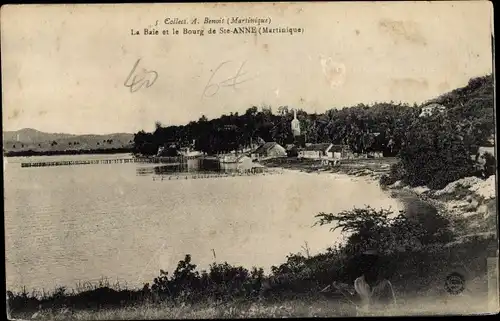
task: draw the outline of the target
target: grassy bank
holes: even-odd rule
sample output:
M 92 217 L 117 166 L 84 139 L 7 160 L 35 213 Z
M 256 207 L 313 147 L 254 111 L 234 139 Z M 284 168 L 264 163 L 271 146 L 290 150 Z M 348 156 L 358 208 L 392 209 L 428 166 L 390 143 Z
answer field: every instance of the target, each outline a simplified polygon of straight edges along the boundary
M 445 299 L 425 298 L 412 298 L 411 302 L 403 302 L 398 307 L 381 311 L 364 311 L 356 308 L 351 304 L 339 301 L 325 299 L 303 300 L 289 300 L 281 302 L 230 302 L 226 303 L 208 302 L 192 304 L 151 303 L 147 302 L 127 307 L 102 309 L 98 310 L 83 310 L 71 311 L 67 309 L 62 309 L 54 311 L 42 311 L 34 318 L 39 319 L 62 320 L 103 320 L 182 319 L 198 319 L 261 318 L 306 317 L 338 317 L 361 316 L 442 315 L 450 315 L 480 313 L 487 311 L 484 300 L 459 297 L 450 297 Z M 25 314 L 19 318 L 30 319 L 33 315 Z
M 45 298 L 34 298 L 32 294 L 16 294 L 8 300 L 11 317 L 25 319 L 61 319 L 93 320 L 132 319 L 199 318 L 293 317 L 319 317 L 369 315 L 377 315 L 452 314 L 482 312 L 487 311 L 487 285 L 485 265 L 481 262 L 490 254 L 484 252 L 488 247 L 488 241 L 474 241 L 475 246 L 462 244 L 454 249 L 457 257 L 443 251 L 398 254 L 386 258 L 394 262 L 391 267 L 384 263 L 384 267 L 397 271 L 392 277 L 398 302 L 396 307 L 389 310 L 363 311 L 337 293 L 320 293 L 319 288 L 331 282 L 332 278 L 343 279 L 326 266 L 348 269 L 347 265 L 335 264 L 334 259 L 326 254 L 311 258 L 291 257 L 285 266 L 293 267 L 293 261 L 303 260 L 304 264 L 295 271 L 287 271 L 295 276 L 282 281 L 280 285 L 273 285 L 272 293 L 260 298 L 251 294 L 241 295 L 230 291 L 219 282 L 218 290 L 213 288 L 197 296 L 182 295 L 172 296 L 161 291 L 154 291 L 150 289 L 134 290 L 114 289 L 105 284 L 94 289 L 77 293 L 65 293 L 60 291 L 50 294 L 46 294 Z M 466 272 L 466 292 L 457 296 L 446 292 L 444 284 L 446 275 L 458 269 Z M 228 278 L 227 284 L 238 283 L 234 279 Z M 467 262 L 469 266 L 459 267 L 463 262 Z M 325 271 L 332 276 L 326 280 Z M 185 291 L 195 291 L 186 286 Z M 287 275 L 279 272 L 274 275 Z

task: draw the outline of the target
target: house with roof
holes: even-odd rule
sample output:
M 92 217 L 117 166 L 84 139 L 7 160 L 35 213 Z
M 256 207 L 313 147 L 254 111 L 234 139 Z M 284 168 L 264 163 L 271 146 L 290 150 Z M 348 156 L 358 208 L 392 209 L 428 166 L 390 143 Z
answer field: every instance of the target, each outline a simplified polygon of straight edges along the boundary
M 238 154 L 240 155 L 232 154 L 227 154 L 223 155 L 220 155 L 219 158 L 218 157 L 220 163 L 234 164 L 241 163 L 247 161 L 247 159 L 251 161 L 251 158 L 249 157 L 245 154 Z
M 251 159 L 253 160 L 268 159 L 273 158 L 286 157 L 287 155 L 286 149 L 282 146 L 275 142 L 266 142 L 258 147 L 258 148 L 251 153 Z
M 347 158 L 349 153 L 348 147 L 344 145 L 337 145 L 330 143 L 322 143 L 318 144 L 309 144 L 303 149 L 299 150 L 298 155 L 299 158 L 314 159 L 338 159 Z
M 316 159 L 320 159 L 326 156 L 327 156 L 327 152 L 332 144 L 328 143 L 322 143 L 318 144 L 306 144 L 306 146 L 298 152 L 298 158 Z
M 186 157 L 200 156 L 204 154 L 203 153 L 199 151 L 196 150 L 190 146 L 185 146 L 187 147 L 181 147 L 179 151 L 179 154 Z
M 231 155 L 226 155 L 220 158 L 219 159 L 221 169 L 223 169 L 226 171 L 234 171 L 247 173 L 252 172 L 250 173 L 260 172 L 264 171 L 265 167 L 263 165 L 253 162 L 252 158 L 243 154 L 237 156 Z
M 176 156 L 178 155 L 179 147 L 177 143 L 173 142 L 168 142 L 161 145 L 159 146 L 157 152 L 156 156 L 158 157 L 165 156 Z
M 327 157 L 333 159 L 339 159 L 352 158 L 352 153 L 348 146 L 347 145 L 337 144 L 332 144 L 326 151 Z
M 285 147 L 287 154 L 288 157 L 297 157 L 298 155 L 298 149 L 296 145 L 294 144 L 287 144 Z
M 490 154 L 491 156 L 495 156 L 495 147 L 493 146 L 479 146 L 477 149 L 477 150 L 476 154 L 471 155 L 471 159 L 472 158 L 476 161 L 477 161 L 482 158 L 484 159 L 485 155 L 486 154 Z
M 263 165 L 256 163 L 253 162 L 251 158 L 245 155 L 242 155 L 237 158 L 237 170 L 240 172 L 261 172 L 263 171 L 265 167 Z

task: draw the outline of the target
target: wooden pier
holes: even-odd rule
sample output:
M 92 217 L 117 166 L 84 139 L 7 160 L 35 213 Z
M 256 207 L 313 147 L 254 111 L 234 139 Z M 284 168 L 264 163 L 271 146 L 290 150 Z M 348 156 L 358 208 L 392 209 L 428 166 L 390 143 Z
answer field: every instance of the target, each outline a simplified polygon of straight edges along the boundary
M 22 162 L 20 167 L 43 167 L 60 166 L 79 165 L 102 164 L 112 164 L 135 163 L 156 163 L 160 164 L 162 163 L 166 164 L 173 163 L 180 163 L 190 159 L 195 159 L 201 156 L 178 156 L 176 157 L 133 157 L 127 158 L 105 159 L 74 160 L 47 161 L 39 162 Z
M 152 181 L 170 181 L 194 179 L 202 179 L 225 178 L 235 177 L 256 176 L 279 175 L 283 174 L 283 170 L 266 170 L 268 171 L 250 172 L 248 171 L 244 172 L 222 173 L 183 173 L 164 175 L 156 175 L 152 177 Z

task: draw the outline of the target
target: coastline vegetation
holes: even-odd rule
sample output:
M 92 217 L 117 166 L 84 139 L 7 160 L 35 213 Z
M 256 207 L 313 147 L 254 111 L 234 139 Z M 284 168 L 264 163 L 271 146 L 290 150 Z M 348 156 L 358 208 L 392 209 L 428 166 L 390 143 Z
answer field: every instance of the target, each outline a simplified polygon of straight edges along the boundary
M 474 139 L 466 143 L 472 146 L 485 144 L 495 128 L 493 102 L 493 75 L 485 76 L 471 79 L 467 86 L 452 91 L 424 104 L 412 106 L 400 103 L 375 103 L 371 105 L 361 104 L 340 109 L 333 108 L 321 114 L 309 114 L 301 109 L 297 112 L 302 134 L 308 143 L 323 143 L 346 144 L 355 154 L 373 151 L 382 152 L 387 156 L 395 156 L 407 139 L 408 130 L 420 117 L 423 107 L 430 103 L 443 105 L 452 121 Z M 210 155 L 241 149 L 259 141 L 273 141 L 283 145 L 295 142 L 290 125 L 294 112 L 287 106 L 281 106 L 274 113 L 270 106 L 257 107 L 253 106 L 243 114 L 233 113 L 209 120 L 204 116 L 183 126 L 164 126 L 157 121 L 155 131 L 150 133 L 140 131 L 134 135 L 134 148 L 137 153 L 155 155 L 159 146 L 166 144 L 188 145 L 195 141 L 195 148 Z M 426 128 L 432 131 L 438 123 L 434 122 Z

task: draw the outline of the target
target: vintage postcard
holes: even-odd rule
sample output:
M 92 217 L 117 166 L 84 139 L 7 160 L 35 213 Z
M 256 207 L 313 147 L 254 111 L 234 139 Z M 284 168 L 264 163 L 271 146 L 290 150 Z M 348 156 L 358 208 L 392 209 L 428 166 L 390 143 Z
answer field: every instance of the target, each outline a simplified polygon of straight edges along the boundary
M 85 5 L 8 5 L 1 8 L 1 51 L 5 252 L 7 316 L 12 319 L 176 319 L 180 318 L 329 317 L 379 315 L 431 315 L 499 313 L 499 304 L 494 75 L 493 5 L 486 1 L 400 2 L 200 3 Z

